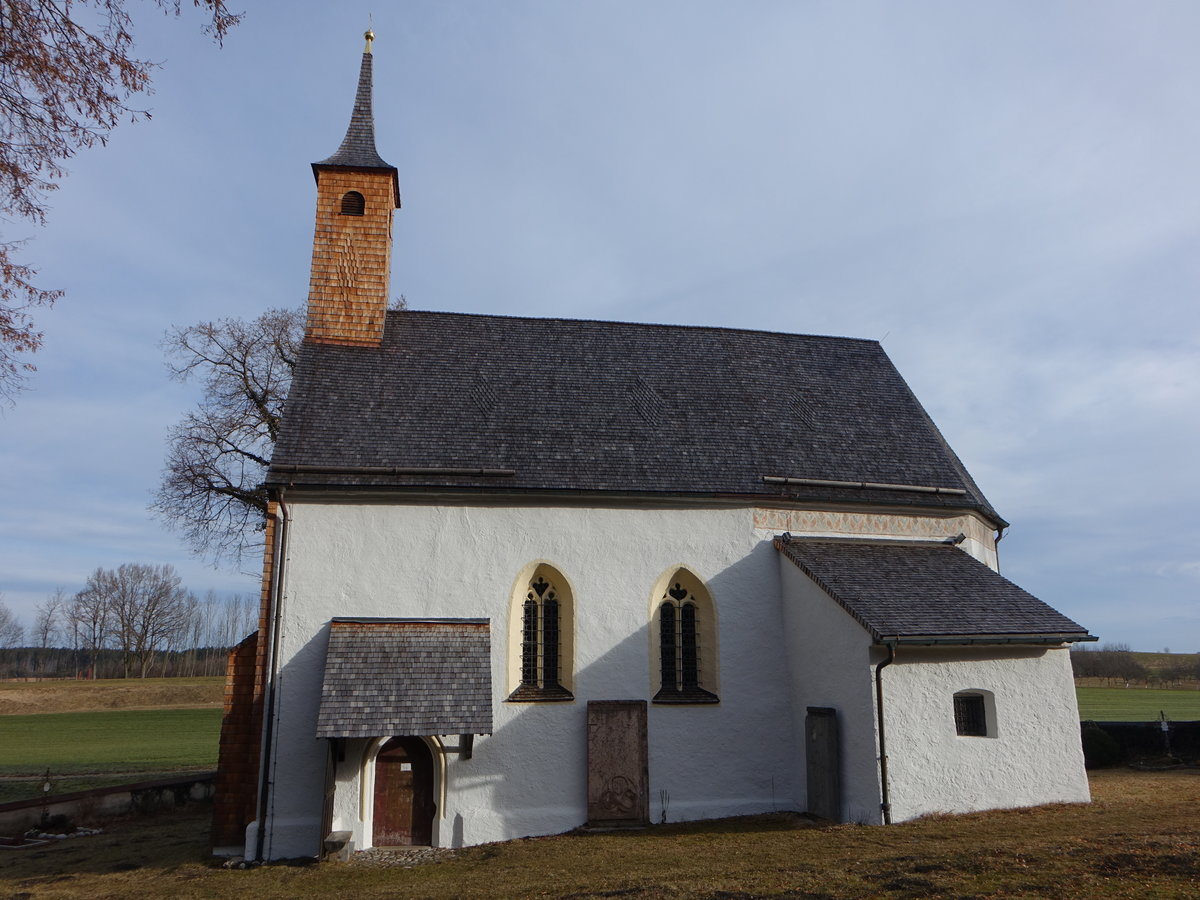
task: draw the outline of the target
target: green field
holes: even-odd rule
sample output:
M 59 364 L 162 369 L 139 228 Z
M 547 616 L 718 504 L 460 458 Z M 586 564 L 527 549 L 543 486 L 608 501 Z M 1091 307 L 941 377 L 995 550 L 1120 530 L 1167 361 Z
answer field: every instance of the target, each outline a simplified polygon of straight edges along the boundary
M 1131 687 L 1125 688 L 1076 687 L 1081 721 L 1156 721 L 1162 711 L 1172 721 L 1200 721 L 1200 690 L 1175 690 Z
M 53 794 L 165 776 L 173 772 L 215 769 L 222 711 L 218 709 L 152 709 L 0 716 L 0 802 L 40 796 L 43 772 L 50 771 Z

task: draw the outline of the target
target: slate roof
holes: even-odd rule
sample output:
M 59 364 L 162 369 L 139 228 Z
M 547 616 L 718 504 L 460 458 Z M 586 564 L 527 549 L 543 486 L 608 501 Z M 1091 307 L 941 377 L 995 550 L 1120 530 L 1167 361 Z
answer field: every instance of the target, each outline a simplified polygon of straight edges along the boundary
M 1000 643 L 1035 640 L 1066 642 L 1094 640 L 1085 629 L 952 544 L 877 540 L 786 538 L 776 538 L 775 547 L 823 589 L 880 642 Z
M 266 484 L 487 491 L 556 491 L 739 497 L 762 501 L 820 500 L 980 509 L 998 525 L 1004 525 L 876 341 L 718 328 L 405 311 L 390 311 L 381 348 L 308 343 L 302 349 Z M 807 479 L 805 484 L 768 483 L 766 477 Z M 903 490 L 857 486 L 866 483 L 927 489 Z
M 376 149 L 372 103 L 372 77 L 373 57 L 370 52 L 365 52 L 362 57 L 355 101 L 349 126 L 341 145 L 335 154 L 313 165 L 353 168 L 376 168 L 395 169 L 381 158 Z
M 487 619 L 360 619 L 336 618 L 331 621 L 316 734 L 317 738 L 460 734 L 488 734 L 492 733 L 490 647 L 490 627 Z

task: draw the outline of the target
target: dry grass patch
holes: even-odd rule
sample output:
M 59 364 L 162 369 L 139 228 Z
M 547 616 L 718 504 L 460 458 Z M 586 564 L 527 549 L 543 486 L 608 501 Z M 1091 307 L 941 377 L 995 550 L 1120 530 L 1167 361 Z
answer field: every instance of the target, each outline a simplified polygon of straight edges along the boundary
M 640 832 L 527 839 L 462 850 L 440 863 L 410 868 L 376 868 L 350 862 L 236 871 L 216 868 L 205 858 L 208 822 L 204 810 L 153 820 L 128 820 L 96 838 L 0 856 L 0 897 L 47 898 L 171 897 L 180 900 L 252 896 L 266 900 L 304 896 L 380 898 L 435 897 L 703 898 L 796 897 L 970 897 L 1007 896 L 1192 898 L 1200 895 L 1200 771 L 1145 773 L 1107 771 L 1093 774 L 1094 803 L 926 819 L 892 827 L 812 826 L 804 818 L 785 814 L 656 827 Z
M 0 715 L 100 711 L 119 709 L 192 708 L 221 708 L 223 701 L 224 681 L 222 677 L 193 678 L 104 679 L 92 681 L 61 680 L 36 682 L 0 682 Z

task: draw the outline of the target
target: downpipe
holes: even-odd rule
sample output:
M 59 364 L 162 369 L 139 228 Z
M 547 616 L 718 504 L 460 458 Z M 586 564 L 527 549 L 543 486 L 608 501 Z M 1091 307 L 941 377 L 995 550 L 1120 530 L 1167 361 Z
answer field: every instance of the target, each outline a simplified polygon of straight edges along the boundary
M 879 750 L 879 766 L 881 786 L 881 806 L 884 824 L 888 825 L 892 824 L 892 819 L 889 788 L 888 761 L 884 716 L 884 700 L 882 670 L 895 661 L 895 644 L 890 643 L 885 645 L 888 651 L 888 658 L 876 665 L 875 674 L 878 740 Z
M 282 489 L 278 498 L 277 526 L 273 562 L 269 617 L 271 637 L 267 663 L 266 697 L 263 732 L 263 743 L 260 759 L 260 787 L 258 805 L 255 862 L 263 862 L 268 814 L 273 808 L 274 767 L 274 732 L 282 609 L 284 572 L 289 521 L 288 511 Z

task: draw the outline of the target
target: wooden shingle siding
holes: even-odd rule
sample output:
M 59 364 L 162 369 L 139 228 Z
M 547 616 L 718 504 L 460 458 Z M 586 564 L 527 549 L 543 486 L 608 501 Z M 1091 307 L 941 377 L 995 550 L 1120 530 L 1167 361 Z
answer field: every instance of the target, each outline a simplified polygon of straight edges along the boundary
M 247 824 L 254 819 L 261 729 L 261 692 L 257 689 L 256 664 L 259 632 L 254 632 L 229 652 L 224 709 L 218 755 L 218 770 L 214 786 L 212 841 L 215 846 L 241 846 Z
M 258 629 L 231 650 L 228 658 L 224 706 L 218 757 L 218 772 L 214 785 L 214 805 L 212 838 L 214 846 L 240 845 L 244 840 L 245 827 L 255 818 L 257 800 L 258 772 L 261 741 L 264 692 L 268 642 L 258 637 L 268 634 L 278 502 L 269 503 L 264 532 L 265 545 L 260 594 Z
M 388 300 L 392 217 L 395 173 L 387 170 L 367 170 L 319 169 L 317 204 L 306 333 L 306 340 L 328 343 L 359 346 L 377 346 L 382 339 Z M 362 216 L 342 215 L 342 197 L 352 191 L 360 193 L 365 201 Z

